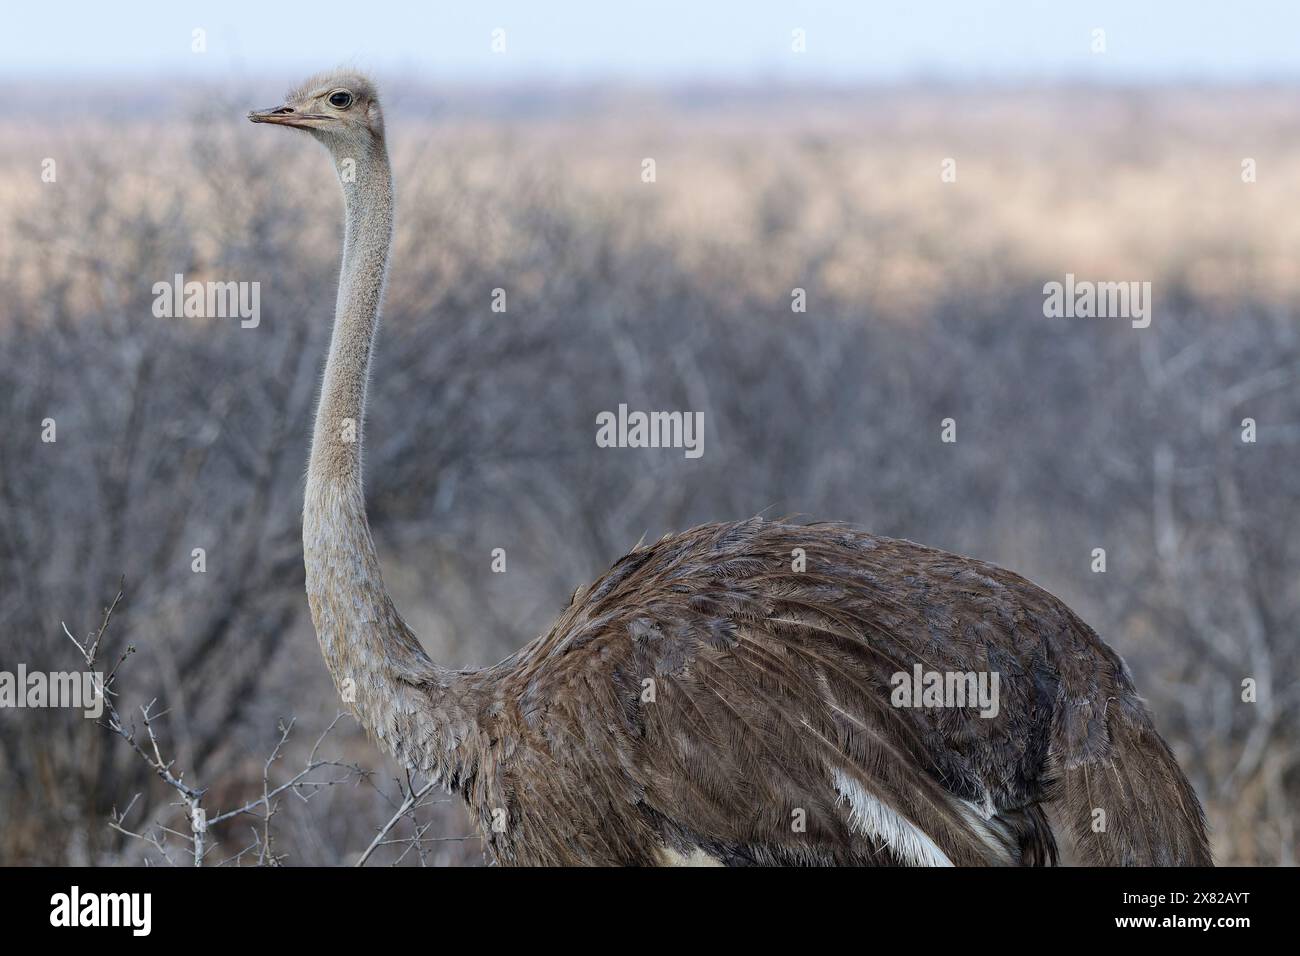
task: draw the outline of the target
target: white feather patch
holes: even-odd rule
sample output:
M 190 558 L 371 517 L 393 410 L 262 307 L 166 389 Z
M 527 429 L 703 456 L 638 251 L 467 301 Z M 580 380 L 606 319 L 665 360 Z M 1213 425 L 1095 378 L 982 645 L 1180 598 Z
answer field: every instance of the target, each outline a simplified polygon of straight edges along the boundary
M 954 865 L 929 836 L 899 813 L 870 794 L 856 781 L 836 767 L 832 772 L 833 786 L 848 804 L 850 825 L 865 835 L 878 840 L 909 865 L 949 867 Z
M 713 867 L 722 866 L 721 861 L 707 854 L 701 849 L 697 847 L 693 848 L 689 854 L 685 854 L 665 846 L 658 849 L 658 862 L 660 866 L 671 867 Z

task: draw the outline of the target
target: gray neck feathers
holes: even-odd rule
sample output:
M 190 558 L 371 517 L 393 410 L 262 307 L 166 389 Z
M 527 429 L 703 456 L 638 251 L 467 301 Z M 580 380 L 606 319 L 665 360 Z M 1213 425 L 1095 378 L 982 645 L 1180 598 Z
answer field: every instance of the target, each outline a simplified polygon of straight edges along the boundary
M 308 602 L 325 661 L 344 700 L 382 747 L 406 765 L 448 781 L 461 776 L 461 749 L 473 735 L 466 677 L 435 666 L 396 611 L 385 589 L 365 510 L 361 461 L 366 392 L 372 346 L 377 327 L 393 226 L 392 179 L 386 152 L 381 142 L 355 160 L 355 181 L 340 175 L 346 203 L 345 239 L 334 324 L 314 430 L 305 496 L 303 536 Z
M 346 173 L 339 174 L 346 204 L 345 238 L 334 325 L 312 445 L 310 472 L 360 487 L 362 430 L 371 351 L 377 327 L 393 227 L 393 198 L 391 174 L 386 152 L 380 143 L 373 151 L 355 159 L 355 181 Z

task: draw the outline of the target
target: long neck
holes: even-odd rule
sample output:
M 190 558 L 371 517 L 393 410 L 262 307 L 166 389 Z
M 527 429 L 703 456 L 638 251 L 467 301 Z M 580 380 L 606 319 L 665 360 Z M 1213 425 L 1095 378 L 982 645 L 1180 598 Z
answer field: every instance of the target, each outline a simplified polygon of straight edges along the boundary
M 466 713 L 464 680 L 432 662 L 395 609 L 384 586 L 366 515 L 362 483 L 362 438 L 371 351 L 377 328 L 393 225 L 393 195 L 389 163 L 382 143 L 368 156 L 356 160 L 355 181 L 342 181 L 346 204 L 345 238 L 334 325 L 315 423 L 305 497 L 303 530 L 307 596 L 323 655 L 343 699 L 384 749 L 404 764 L 451 782 L 461 775 L 457 751 L 463 740 Z M 461 733 L 433 724 L 456 721 Z
M 393 225 L 393 197 L 391 173 L 386 152 L 381 143 L 367 159 L 355 167 L 355 175 L 341 180 L 345 199 L 345 238 L 333 330 L 313 436 L 309 475 L 360 488 L 362 433 L 371 353 L 378 323 Z

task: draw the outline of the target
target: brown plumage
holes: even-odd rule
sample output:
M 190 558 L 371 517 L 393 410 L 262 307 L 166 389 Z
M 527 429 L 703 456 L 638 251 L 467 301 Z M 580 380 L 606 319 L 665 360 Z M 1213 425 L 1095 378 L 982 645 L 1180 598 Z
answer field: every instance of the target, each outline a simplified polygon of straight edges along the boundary
M 379 101 L 369 80 L 351 73 L 313 77 L 280 108 L 251 115 L 254 120 L 308 129 L 340 164 L 351 158 L 356 178 L 341 177 L 347 209 L 343 264 L 333 334 L 313 440 L 303 513 L 308 599 L 324 657 L 346 701 L 386 751 L 462 795 L 479 823 L 488 855 L 502 864 L 1049 864 L 1058 852 L 1045 809 L 1054 804 L 1085 862 L 1103 864 L 1209 864 L 1200 805 L 1145 710 L 1120 659 L 1061 601 L 1011 572 L 967 558 L 834 525 L 750 521 L 705 525 L 634 550 L 573 600 L 549 633 L 493 667 L 454 672 L 431 661 L 387 597 L 365 515 L 360 456 L 366 385 L 392 230 L 392 192 Z M 997 713 L 983 717 L 971 706 L 894 706 L 892 684 L 919 665 L 924 672 L 998 675 Z
M 1060 601 L 1012 572 L 959 556 L 834 525 L 795 525 L 758 520 L 706 525 L 633 551 L 577 597 L 549 633 L 495 667 L 463 676 L 465 699 L 478 702 L 477 734 L 449 760 L 450 777 L 479 811 L 490 852 L 500 861 L 537 864 L 653 863 L 665 847 L 686 857 L 696 850 L 725 863 L 895 864 L 907 859 L 854 827 L 832 779 L 837 770 L 923 831 L 954 864 L 1054 862 L 1057 848 L 1042 808 L 1059 800 L 1088 863 L 1208 863 L 1199 806 L 1143 707 L 1119 658 Z M 1001 676 L 1001 711 L 990 720 L 960 708 L 901 708 L 890 705 L 891 676 L 918 663 L 928 671 L 997 671 Z M 1091 831 L 1093 808 L 1106 810 L 1107 832 Z M 505 830 L 493 832 L 491 810 L 507 809 Z M 794 550 L 806 552 L 806 570 L 791 570 Z M 807 824 L 802 833 L 791 825 L 799 809 Z

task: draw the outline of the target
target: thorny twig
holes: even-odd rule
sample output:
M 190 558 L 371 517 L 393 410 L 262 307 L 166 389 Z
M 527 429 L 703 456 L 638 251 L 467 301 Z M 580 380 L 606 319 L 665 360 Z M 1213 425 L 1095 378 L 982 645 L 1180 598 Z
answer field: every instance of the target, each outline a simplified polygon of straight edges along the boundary
M 184 773 L 173 772 L 174 761 L 165 759 L 153 723 L 167 711 L 155 712 L 156 699 L 139 708 L 145 737 L 143 741 L 135 726 L 123 720 L 113 700 L 117 695 L 114 687 L 121 664 L 136 648 L 129 644 L 106 677 L 95 686 L 103 699 L 104 719 L 100 723 L 126 742 L 162 781 L 178 794 L 190 825 L 189 835 L 155 822 L 152 830 L 144 833 L 126 827 L 126 818 L 141 796 L 137 793 L 122 812 L 112 811 L 108 825 L 115 831 L 151 846 L 168 864 L 176 865 L 165 843 L 168 834 L 188 844 L 193 866 L 201 866 L 210 849 L 208 835 L 211 827 L 245 814 L 255 817 L 262 829 L 253 828 L 254 843 L 223 862 L 239 861 L 256 848 L 260 865 L 278 865 L 284 858 L 273 853 L 270 823 L 278 808 L 275 798 L 288 791 L 306 801 L 322 788 L 368 778 L 369 772 L 357 765 L 321 758 L 318 753 L 326 737 L 333 731 L 344 715 L 340 712 L 316 740 L 302 770 L 282 784 L 271 786 L 271 766 L 281 755 L 295 721 L 280 724 L 281 736 L 264 765 L 262 795 L 257 799 L 209 818 L 202 804 L 207 789 L 194 787 L 184 781 Z M 63 631 L 78 649 L 88 670 L 94 671 L 111 618 L 124 596 L 120 586 L 97 631 L 83 643 L 77 640 L 63 623 Z M 313 780 L 312 775 L 328 767 L 346 771 L 340 776 Z
M 372 841 L 356 862 L 355 867 L 364 867 L 376 850 L 382 846 L 407 844 L 406 850 L 394 861 L 394 865 L 402 861 L 414 848 L 424 864 L 423 846 L 428 843 L 462 842 L 470 837 L 437 838 L 424 837 L 431 825 L 420 825 L 414 815 L 421 807 L 442 801 L 426 801 L 436 785 L 432 779 L 416 789 L 408 774 L 407 782 L 403 789 L 404 799 L 390 819 L 381 827 Z M 410 816 L 415 831 L 410 838 L 394 840 L 385 839 L 403 818 Z

